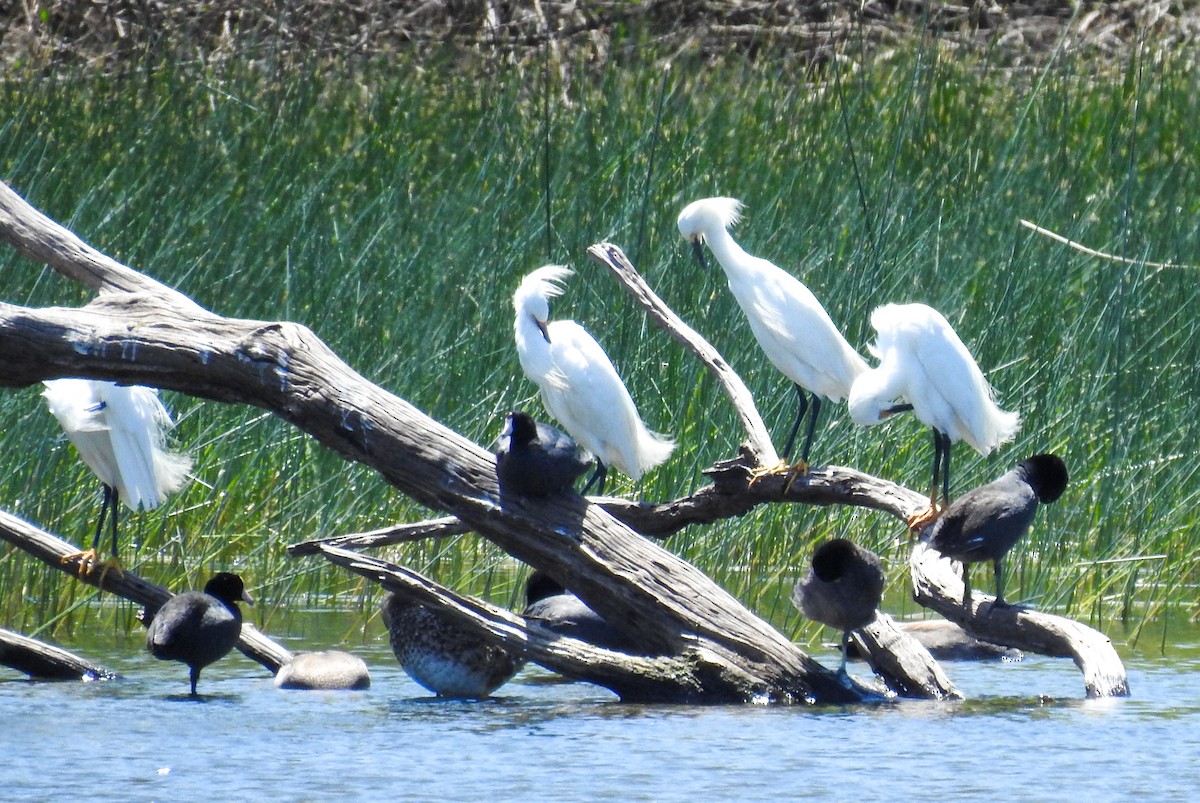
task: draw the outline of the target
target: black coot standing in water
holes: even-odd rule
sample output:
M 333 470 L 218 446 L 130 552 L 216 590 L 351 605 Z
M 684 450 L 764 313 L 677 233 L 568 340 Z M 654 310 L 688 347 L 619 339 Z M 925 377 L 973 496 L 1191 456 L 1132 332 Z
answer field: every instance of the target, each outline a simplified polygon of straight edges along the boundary
M 188 665 L 190 670 L 191 695 L 196 695 L 197 683 L 201 669 L 226 655 L 235 645 L 241 633 L 242 615 L 237 602 L 242 601 L 252 604 L 252 600 L 245 590 L 242 579 L 236 574 L 221 572 L 210 578 L 203 591 L 188 591 L 172 597 L 156 612 L 148 627 L 146 647 L 157 659 L 179 661 Z
M 796 583 L 792 597 L 793 603 L 808 618 L 841 631 L 842 660 L 839 673 L 845 675 L 847 646 L 850 632 L 868 624 L 874 619 L 882 598 L 885 582 L 881 560 L 875 553 L 843 538 L 835 538 L 821 544 L 815 551 L 812 558 L 812 566 L 806 577 Z
M 994 481 L 966 492 L 952 503 L 930 529 L 929 546 L 948 557 L 963 562 L 964 607 L 970 607 L 971 592 L 968 569 L 973 562 L 993 561 L 996 586 L 996 604 L 1004 605 L 1001 560 L 1031 526 L 1039 503 L 1050 504 L 1060 497 L 1068 483 L 1068 474 L 1063 460 L 1052 454 L 1038 454 L 1021 461 L 1016 468 Z

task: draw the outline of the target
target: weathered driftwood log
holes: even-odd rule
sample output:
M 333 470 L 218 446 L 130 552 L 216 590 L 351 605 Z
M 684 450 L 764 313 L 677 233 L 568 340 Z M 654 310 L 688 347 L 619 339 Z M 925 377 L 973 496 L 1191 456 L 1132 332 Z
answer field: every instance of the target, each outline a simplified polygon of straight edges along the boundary
M 963 697 L 941 668 L 919 641 L 896 625 L 893 619 L 885 613 L 877 612 L 875 620 L 870 624 L 856 631 L 856 644 L 861 647 L 872 670 L 894 691 L 901 696 L 934 699 Z
M 116 677 L 113 673 L 92 664 L 68 651 L 9 630 L 0 628 L 0 664 L 21 672 L 32 678 L 42 680 L 104 680 Z
M 171 591 L 136 575 L 127 569 L 122 571 L 95 571 L 80 577 L 80 548 L 5 511 L 0 511 L 0 537 L 36 557 L 48 565 L 84 582 L 144 606 L 149 613 L 155 611 L 173 595 Z M 291 653 L 258 631 L 253 624 L 245 623 L 237 647 L 244 654 L 274 673 L 292 658 Z
M 345 458 L 373 467 L 384 479 L 431 509 L 446 511 L 517 558 L 557 576 L 604 618 L 619 622 L 651 650 L 670 656 L 698 656 L 700 665 L 672 685 L 648 678 L 644 688 L 627 692 L 642 699 L 761 699 L 841 702 L 861 698 L 691 565 L 640 537 L 596 505 L 578 497 L 500 502 L 492 455 L 356 374 L 307 328 L 291 323 L 226 319 L 205 310 L 182 295 L 98 253 L 0 184 L 0 237 L 25 254 L 98 291 L 98 297 L 80 309 L 31 309 L 0 303 L 0 358 L 8 365 L 0 384 L 21 386 L 64 375 L 110 379 L 170 389 L 213 400 L 251 404 L 275 412 Z M 749 454 L 717 467 L 712 486 L 665 505 L 626 504 L 621 514 L 643 531 L 670 532 L 684 525 L 743 513 L 759 503 L 788 501 L 866 505 L 904 518 L 924 504 L 919 493 L 859 473 L 830 467 L 794 483 L 785 493 L 783 477 L 769 477 L 750 485 L 748 467 L 774 453 L 760 421 L 739 409 L 748 432 Z M 636 274 L 615 246 L 594 246 L 590 251 L 630 287 Z M 685 343 L 691 337 L 654 310 L 653 293 L 634 294 L 660 323 Z M 583 675 L 600 680 L 608 664 Z
M 911 554 L 910 563 L 915 601 L 933 609 L 960 626 L 969 634 L 979 639 L 1049 656 L 1072 658 L 1082 673 L 1088 697 L 1128 696 L 1130 692 L 1124 667 L 1109 638 L 1095 630 L 1075 621 L 1015 605 L 995 605 L 995 597 L 973 590 L 969 608 L 963 605 L 964 586 L 960 576 L 952 567 L 956 564 L 925 544 L 918 543 Z

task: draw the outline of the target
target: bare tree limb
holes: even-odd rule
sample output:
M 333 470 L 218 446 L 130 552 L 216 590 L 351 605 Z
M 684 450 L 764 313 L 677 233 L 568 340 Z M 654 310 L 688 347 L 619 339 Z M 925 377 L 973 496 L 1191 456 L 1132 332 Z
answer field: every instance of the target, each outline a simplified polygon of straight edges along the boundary
M 83 659 L 63 649 L 0 627 L 0 664 L 24 673 L 32 678 L 44 680 L 103 680 L 114 678 L 114 674 Z
M 746 386 L 724 359 L 707 341 L 673 312 L 649 287 L 618 246 L 607 243 L 590 246 L 587 254 L 610 270 L 626 290 L 647 312 L 652 320 L 695 355 L 712 371 L 727 393 L 745 429 L 751 454 L 759 465 L 774 465 L 780 461 L 766 427 Z

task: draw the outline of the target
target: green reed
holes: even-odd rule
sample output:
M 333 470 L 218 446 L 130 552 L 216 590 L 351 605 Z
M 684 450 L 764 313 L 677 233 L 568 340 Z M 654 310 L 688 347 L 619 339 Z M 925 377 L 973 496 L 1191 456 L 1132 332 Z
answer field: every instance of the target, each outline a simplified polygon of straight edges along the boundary
M 951 58 L 927 40 L 883 61 L 811 72 L 762 61 L 705 61 L 685 52 L 666 67 L 649 48 L 618 54 L 609 64 L 511 68 L 485 78 L 437 60 L 327 75 L 316 69 L 265 75 L 235 63 L 216 70 L 150 64 L 122 76 L 19 77 L 0 83 L 0 168 L 17 191 L 95 246 L 231 317 L 296 320 L 312 328 L 359 372 L 481 444 L 491 443 L 508 408 L 542 409 L 520 370 L 511 339 L 511 294 L 523 273 L 549 261 L 577 269 L 553 314 L 582 321 L 612 355 L 649 424 L 680 441 L 674 458 L 639 484 L 619 480 L 614 491 L 659 500 L 705 485 L 702 469 L 735 451 L 741 434 L 728 404 L 705 370 L 644 318 L 584 249 L 604 239 L 624 246 L 655 290 L 720 350 L 745 380 L 778 439 L 795 413 L 792 388 L 762 357 L 716 266 L 703 274 L 676 233 L 674 217 L 687 201 L 710 194 L 732 194 L 748 204 L 738 241 L 805 279 L 854 344 L 870 343 L 869 311 L 887 301 L 924 301 L 945 313 L 988 373 L 1003 406 L 1022 411 L 1018 440 L 983 460 L 961 444 L 954 449 L 956 492 L 992 478 L 1035 451 L 1055 450 L 1069 463 L 1073 485 L 1009 558 L 1008 595 L 1102 623 L 1121 619 L 1140 626 L 1191 613 L 1200 549 L 1196 526 L 1197 267 L 1196 78 L 1168 56 L 1137 55 L 1111 69 L 1061 58 L 1042 70 L 1021 72 L 983 56 Z M 129 565 L 175 587 L 200 584 L 215 567 L 242 570 L 265 603 L 257 612 L 264 626 L 286 626 L 292 609 L 336 606 L 375 611 L 379 592 L 316 560 L 287 558 L 286 543 L 435 515 L 261 411 L 166 395 L 180 422 L 174 439 L 196 455 L 196 479 L 162 510 L 125 516 Z M 892 611 L 909 614 L 903 527 L 864 510 L 776 506 L 675 536 L 667 542 L 770 619 L 793 630 L 801 625 L 786 598 L 816 540 L 841 534 L 862 540 L 889 559 Z M 1 394 L 5 507 L 79 543 L 90 539 L 96 487 L 32 388 Z M 814 450 L 816 461 L 853 466 L 926 491 L 931 447 L 927 430 L 910 418 L 860 431 L 832 404 Z M 472 536 L 395 548 L 389 555 L 460 589 L 519 606 L 519 570 L 499 549 Z M 94 595 L 9 549 L 0 554 L 0 609 L 15 628 L 58 627 Z M 83 303 L 87 293 L 9 253 L 0 253 L 2 300 L 31 305 Z M 1129 262 L 1106 260 L 1069 248 L 1019 225 L 1024 218 Z

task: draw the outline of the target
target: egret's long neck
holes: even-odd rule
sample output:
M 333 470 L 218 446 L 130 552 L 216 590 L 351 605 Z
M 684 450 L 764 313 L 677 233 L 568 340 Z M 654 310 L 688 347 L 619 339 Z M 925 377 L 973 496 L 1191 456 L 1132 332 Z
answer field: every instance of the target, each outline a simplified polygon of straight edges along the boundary
M 733 238 L 727 230 L 723 228 L 706 237 L 707 244 L 715 257 L 731 280 L 741 278 L 745 273 L 749 261 L 749 256 Z
M 520 362 L 527 377 L 536 382 L 548 372 L 552 366 L 550 346 L 532 314 L 524 309 L 517 313 L 514 324 L 514 335 Z

